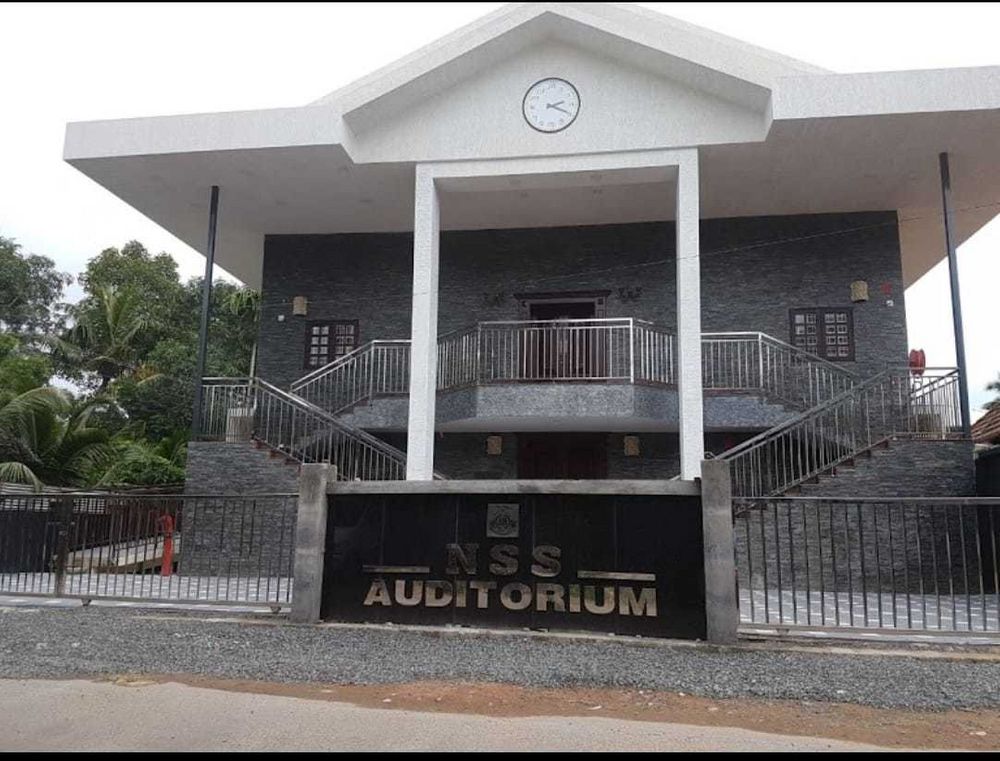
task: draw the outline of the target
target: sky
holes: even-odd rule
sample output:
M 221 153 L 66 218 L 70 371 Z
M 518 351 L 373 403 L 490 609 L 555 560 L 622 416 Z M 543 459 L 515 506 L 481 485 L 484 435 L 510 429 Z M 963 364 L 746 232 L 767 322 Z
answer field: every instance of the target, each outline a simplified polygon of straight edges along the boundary
M 177 260 L 182 277 L 202 274 L 203 257 L 61 160 L 65 124 L 69 121 L 296 106 L 310 102 L 501 6 L 497 3 L 18 4 L 5 2 L 0 7 L 5 62 L 0 77 L 0 235 L 14 238 L 28 251 L 52 257 L 60 269 L 76 274 L 101 250 L 136 238 L 154 252 L 167 251 Z M 995 31 L 1000 25 L 1000 3 L 640 3 L 649 8 L 838 72 L 853 72 L 1000 65 Z M 973 415 L 991 396 L 983 387 L 1000 373 L 1000 334 L 995 299 L 1000 292 L 1000 219 L 995 219 L 958 250 Z M 905 292 L 910 348 L 924 348 L 930 366 L 951 366 L 955 361 L 947 266 L 944 261 Z M 68 295 L 77 299 L 80 291 L 74 285 Z

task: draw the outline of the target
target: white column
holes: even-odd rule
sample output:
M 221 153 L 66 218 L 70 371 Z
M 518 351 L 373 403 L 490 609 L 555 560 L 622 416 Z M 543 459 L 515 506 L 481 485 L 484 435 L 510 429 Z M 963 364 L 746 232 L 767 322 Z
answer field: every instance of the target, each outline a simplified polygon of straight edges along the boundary
M 407 459 L 407 480 L 432 480 L 434 467 L 434 442 L 435 430 L 439 269 L 439 244 L 440 220 L 439 203 L 433 175 L 427 166 L 418 166 L 416 170 L 412 297 L 411 343 Z
M 701 333 L 699 210 L 699 175 L 697 150 L 687 151 L 678 166 L 676 222 L 676 268 L 678 363 L 679 428 L 681 478 L 687 480 L 699 477 L 704 453 Z

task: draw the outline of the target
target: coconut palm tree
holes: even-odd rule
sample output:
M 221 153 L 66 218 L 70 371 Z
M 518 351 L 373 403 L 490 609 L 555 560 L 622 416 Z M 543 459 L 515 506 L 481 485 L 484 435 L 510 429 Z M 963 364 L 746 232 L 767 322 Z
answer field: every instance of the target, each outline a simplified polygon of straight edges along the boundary
M 252 344 L 249 372 L 250 377 L 255 375 L 257 354 L 256 327 L 259 321 L 261 300 L 259 291 L 243 287 L 230 293 L 225 302 L 225 307 L 229 313 L 240 319 L 246 325 Z
M 53 387 L 40 387 L 18 395 L 6 394 L 0 397 L 0 481 L 6 481 L 31 484 L 38 490 L 47 485 L 70 486 L 85 486 L 89 474 L 105 462 L 110 455 L 107 432 L 87 424 L 96 406 L 93 402 L 83 405 L 75 405 L 67 393 Z
M 64 358 L 97 375 L 100 379 L 99 392 L 104 392 L 113 380 L 136 370 L 140 365 L 136 339 L 148 326 L 146 317 L 142 313 L 135 292 L 127 289 L 120 290 L 106 286 L 99 289 L 96 295 L 96 309 L 79 314 L 75 325 L 61 338 L 49 340 L 53 351 Z

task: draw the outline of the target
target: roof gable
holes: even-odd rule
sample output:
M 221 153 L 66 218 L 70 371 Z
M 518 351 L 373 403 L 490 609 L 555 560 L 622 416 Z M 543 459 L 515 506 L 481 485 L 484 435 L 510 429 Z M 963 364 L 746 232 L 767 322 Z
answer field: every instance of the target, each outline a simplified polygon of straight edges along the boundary
M 780 77 L 823 74 L 825 70 L 648 10 L 615 4 L 551 3 L 510 4 L 405 57 L 316 101 L 314 105 L 335 105 L 353 129 L 364 130 L 391 115 L 479 73 L 544 40 L 554 39 L 645 69 L 711 95 L 752 108 L 765 108 L 773 83 Z

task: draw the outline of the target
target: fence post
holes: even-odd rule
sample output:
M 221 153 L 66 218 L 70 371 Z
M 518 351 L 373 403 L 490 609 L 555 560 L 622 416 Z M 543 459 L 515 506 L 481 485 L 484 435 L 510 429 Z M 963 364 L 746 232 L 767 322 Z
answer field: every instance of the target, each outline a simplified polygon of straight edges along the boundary
M 297 623 L 314 623 L 319 620 L 321 608 L 327 521 L 327 482 L 336 478 L 335 467 L 324 463 L 305 463 L 301 465 L 295 540 L 294 573 L 291 620 Z
M 57 597 L 63 596 L 65 592 L 65 577 L 69 551 L 69 540 L 73 510 L 73 501 L 71 497 L 60 497 L 54 501 L 55 514 L 57 522 L 57 531 L 55 553 L 53 560 L 53 570 L 55 578 L 54 592 Z
M 736 574 L 732 506 L 732 489 L 730 477 L 730 464 L 727 460 L 713 459 L 702 462 L 702 518 L 704 557 L 706 619 L 707 641 L 714 644 L 734 644 L 737 640 L 737 631 L 739 612 L 736 590 Z

